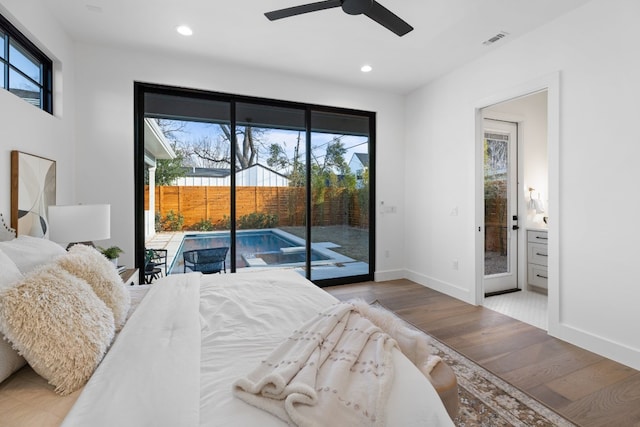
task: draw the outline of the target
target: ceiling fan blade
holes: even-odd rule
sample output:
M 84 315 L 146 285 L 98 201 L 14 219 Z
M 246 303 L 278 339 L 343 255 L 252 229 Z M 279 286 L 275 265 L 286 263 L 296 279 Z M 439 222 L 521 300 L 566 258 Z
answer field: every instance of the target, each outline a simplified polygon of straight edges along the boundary
M 338 7 L 342 5 L 342 0 L 326 0 L 328 1 L 323 1 L 292 7 L 265 13 L 265 15 L 270 21 L 307 13 Z
M 402 36 L 413 30 L 413 27 L 396 15 L 377 2 L 373 1 L 372 7 L 366 12 L 364 14 L 381 25 L 385 27 L 399 36 Z

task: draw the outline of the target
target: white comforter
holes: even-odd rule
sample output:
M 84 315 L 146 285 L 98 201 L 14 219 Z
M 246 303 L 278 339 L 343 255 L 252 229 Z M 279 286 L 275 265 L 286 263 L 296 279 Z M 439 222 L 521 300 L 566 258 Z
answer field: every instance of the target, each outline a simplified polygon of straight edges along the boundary
M 250 371 L 297 328 L 319 311 L 337 300 L 292 271 L 271 271 L 251 273 L 202 276 L 198 274 L 174 275 L 156 282 L 129 321 L 68 415 L 62 426 L 240 426 L 281 427 L 286 425 L 283 421 L 235 397 L 232 392 L 232 383 Z M 389 399 L 386 404 L 387 426 L 453 426 L 436 392 L 426 378 L 395 348 L 392 355 L 395 371 Z M 327 425 L 335 425 L 328 414 Z

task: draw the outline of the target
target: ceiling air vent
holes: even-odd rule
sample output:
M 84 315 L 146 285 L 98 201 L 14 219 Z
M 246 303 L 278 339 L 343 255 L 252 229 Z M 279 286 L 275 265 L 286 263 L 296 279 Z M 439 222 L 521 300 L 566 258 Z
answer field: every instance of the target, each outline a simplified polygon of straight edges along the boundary
M 483 42 L 483 45 L 488 46 L 506 37 L 509 33 L 505 32 L 506 31 L 502 31 L 487 40 Z

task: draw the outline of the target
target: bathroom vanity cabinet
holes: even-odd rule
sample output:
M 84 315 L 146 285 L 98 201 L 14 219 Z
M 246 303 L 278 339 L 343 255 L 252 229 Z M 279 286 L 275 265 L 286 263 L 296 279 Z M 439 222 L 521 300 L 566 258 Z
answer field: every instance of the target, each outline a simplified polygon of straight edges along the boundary
M 528 254 L 527 261 L 527 281 L 532 290 L 547 290 L 548 274 L 548 254 L 547 250 L 548 246 L 548 234 L 546 230 L 533 230 L 529 229 L 527 232 L 527 250 Z

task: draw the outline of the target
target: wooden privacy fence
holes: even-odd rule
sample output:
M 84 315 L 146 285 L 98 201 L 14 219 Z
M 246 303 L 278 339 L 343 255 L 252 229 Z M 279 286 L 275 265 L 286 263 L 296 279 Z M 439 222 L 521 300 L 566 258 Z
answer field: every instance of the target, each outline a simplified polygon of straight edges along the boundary
M 208 220 L 213 224 L 223 223 L 230 216 L 231 196 L 229 187 L 209 186 L 157 186 L 155 190 L 155 211 L 162 219 L 171 212 L 182 215 L 184 219 L 184 229 L 190 229 L 195 224 Z M 254 213 L 277 215 L 277 226 L 303 226 L 305 222 L 305 189 L 298 187 L 236 187 L 236 214 L 237 218 Z M 312 194 L 312 225 L 341 225 L 345 224 L 355 227 L 365 228 L 369 226 L 368 198 L 363 190 L 349 190 L 342 188 L 325 188 Z M 148 210 L 149 196 L 149 187 L 145 185 L 145 210 Z

